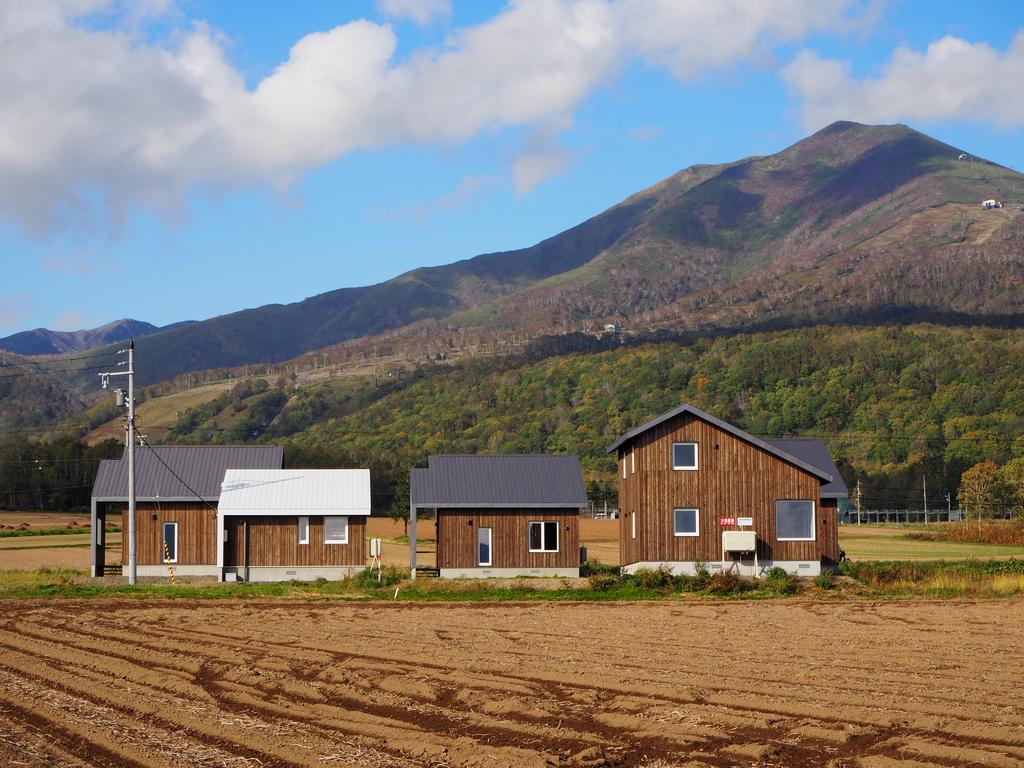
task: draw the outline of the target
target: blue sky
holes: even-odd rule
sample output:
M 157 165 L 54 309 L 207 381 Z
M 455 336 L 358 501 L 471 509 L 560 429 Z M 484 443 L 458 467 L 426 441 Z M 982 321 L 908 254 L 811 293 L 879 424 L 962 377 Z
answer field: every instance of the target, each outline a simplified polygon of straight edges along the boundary
M 58 0 L 29 0 L 0 7 L 0 68 L 13 75 L 0 85 L 0 236 L 5 268 L 0 287 L 0 335 L 40 326 L 72 331 L 127 316 L 159 324 L 203 318 L 265 303 L 289 302 L 335 288 L 379 282 L 406 270 L 529 245 L 569 227 L 690 164 L 721 162 L 779 150 L 834 119 L 906 123 L 980 156 L 1024 170 L 1024 6 L 1019 2 L 846 2 L 842 0 L 688 3 L 671 0 L 523 0 L 517 3 L 399 0 L 335 3 Z

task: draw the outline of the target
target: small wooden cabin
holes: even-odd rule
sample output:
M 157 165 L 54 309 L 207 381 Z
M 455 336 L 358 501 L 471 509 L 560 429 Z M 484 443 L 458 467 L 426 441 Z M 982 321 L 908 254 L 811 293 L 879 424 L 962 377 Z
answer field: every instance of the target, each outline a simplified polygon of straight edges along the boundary
M 440 577 L 467 578 L 533 576 L 578 577 L 580 564 L 579 513 L 588 504 L 579 462 L 576 456 L 534 455 L 444 455 L 428 457 L 428 467 L 410 471 L 410 564 L 414 577 L 416 569 L 416 518 L 418 509 L 434 510 L 437 530 L 437 566 Z
M 677 573 L 694 573 L 696 563 L 705 562 L 712 571 L 727 569 L 746 575 L 758 575 L 774 565 L 800 575 L 818 575 L 823 568 L 835 568 L 840 556 L 837 527 L 837 500 L 847 496 L 847 490 L 823 441 L 808 439 L 759 439 L 686 403 L 681 405 L 624 434 L 606 449 L 618 456 L 620 523 L 620 561 L 627 572 L 666 567 Z
M 221 542 L 218 564 L 224 579 L 258 582 L 291 580 L 340 579 L 362 570 L 367 563 L 366 522 L 370 514 L 370 473 L 368 469 L 278 469 L 274 470 L 227 470 L 222 487 L 217 524 L 217 540 Z
M 167 577 L 170 572 L 168 566 L 173 566 L 176 576 L 218 576 L 217 511 L 222 483 L 226 469 L 281 469 L 284 450 L 278 446 L 140 446 L 135 449 L 137 548 L 136 554 L 137 574 L 141 577 Z M 93 576 L 103 575 L 106 568 L 105 527 L 108 516 L 116 515 L 122 530 L 121 574 L 127 575 L 128 553 L 128 483 L 127 454 L 120 459 L 101 461 L 94 481 L 91 503 L 91 571 Z

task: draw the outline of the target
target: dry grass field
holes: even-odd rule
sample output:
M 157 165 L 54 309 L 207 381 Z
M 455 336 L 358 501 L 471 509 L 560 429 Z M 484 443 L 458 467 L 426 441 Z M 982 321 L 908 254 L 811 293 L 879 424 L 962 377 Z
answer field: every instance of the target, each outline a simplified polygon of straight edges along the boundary
M 596 604 L 426 604 L 259 601 L 229 602 L 107 600 L 0 603 L 0 764 L 30 766 L 414 766 L 538 768 L 553 766 L 829 766 L 833 768 L 922 768 L 926 766 L 1019 766 L 1024 764 L 1024 660 L 1024 603 L 956 601 L 899 603 L 736 602 Z

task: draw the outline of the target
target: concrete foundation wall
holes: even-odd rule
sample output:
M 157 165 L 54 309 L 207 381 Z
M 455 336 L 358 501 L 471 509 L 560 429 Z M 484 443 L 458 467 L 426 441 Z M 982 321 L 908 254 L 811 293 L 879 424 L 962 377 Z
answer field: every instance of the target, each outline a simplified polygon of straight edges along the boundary
M 562 567 L 548 568 L 493 568 L 480 567 L 476 568 L 440 568 L 440 577 L 445 578 L 466 578 L 470 579 L 493 578 L 539 577 L 551 577 L 572 578 L 579 577 L 579 568 L 566 568 Z
M 179 565 L 171 564 L 175 577 L 196 576 L 219 576 L 219 568 L 214 564 L 187 564 Z M 137 577 L 157 577 L 170 578 L 170 571 L 168 565 L 137 565 Z M 128 566 L 122 566 L 122 576 L 128 577 Z
M 249 566 L 249 582 L 275 582 L 296 580 L 301 581 L 311 581 L 321 578 L 329 580 L 339 580 L 356 574 L 364 570 L 365 565 L 352 565 L 348 566 L 301 566 L 285 567 Z M 233 573 L 238 581 L 243 580 L 244 568 L 224 568 L 224 574 L 226 578 Z
M 820 561 L 766 561 L 758 560 L 756 572 L 753 559 L 741 561 L 714 561 L 706 563 L 711 574 L 723 571 L 730 571 L 745 577 L 764 576 L 770 568 L 781 567 L 789 573 L 799 576 L 814 577 L 820 575 L 822 571 Z M 657 562 L 649 561 L 631 564 L 623 567 L 624 572 L 633 574 L 640 570 L 656 570 L 663 567 L 669 569 L 673 575 L 696 575 L 695 561 L 671 562 Z

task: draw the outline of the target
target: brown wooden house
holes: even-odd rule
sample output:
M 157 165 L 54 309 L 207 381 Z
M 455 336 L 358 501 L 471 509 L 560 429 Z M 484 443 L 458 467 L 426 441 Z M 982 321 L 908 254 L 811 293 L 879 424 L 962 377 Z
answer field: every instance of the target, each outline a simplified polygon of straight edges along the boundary
M 410 471 L 410 563 L 414 577 L 416 570 L 416 518 L 418 509 L 432 509 L 436 515 L 437 539 L 437 566 L 440 577 L 465 578 L 531 576 L 579 576 L 579 514 L 587 499 L 579 463 L 575 456 L 533 455 L 445 455 L 428 457 L 428 467 Z
M 370 473 L 368 469 L 279 469 L 275 470 L 227 470 L 222 487 L 218 518 L 217 540 L 223 542 L 218 563 L 225 579 L 251 581 L 313 580 L 318 578 L 339 579 L 363 570 L 367 560 L 366 521 L 370 514 Z
M 135 449 L 135 471 L 137 510 L 137 574 L 142 577 L 169 577 L 170 565 L 178 576 L 218 576 L 217 513 L 222 483 L 227 469 L 281 469 L 284 451 L 278 446 L 226 446 L 142 446 Z M 128 559 L 128 503 L 127 456 L 120 459 L 100 461 L 92 493 L 92 523 L 91 569 L 94 576 L 102 575 L 106 569 L 105 526 L 109 516 L 116 515 L 122 530 L 121 572 L 126 574 Z
M 705 562 L 711 570 L 731 569 L 745 575 L 758 575 L 774 565 L 800 575 L 818 575 L 822 568 L 835 568 L 840 556 L 837 528 L 837 500 L 847 496 L 847 490 L 822 440 L 805 439 L 760 439 L 685 403 L 626 433 L 606 449 L 618 456 L 620 523 L 620 561 L 627 572 L 666 566 L 677 573 L 693 573 L 697 562 Z

